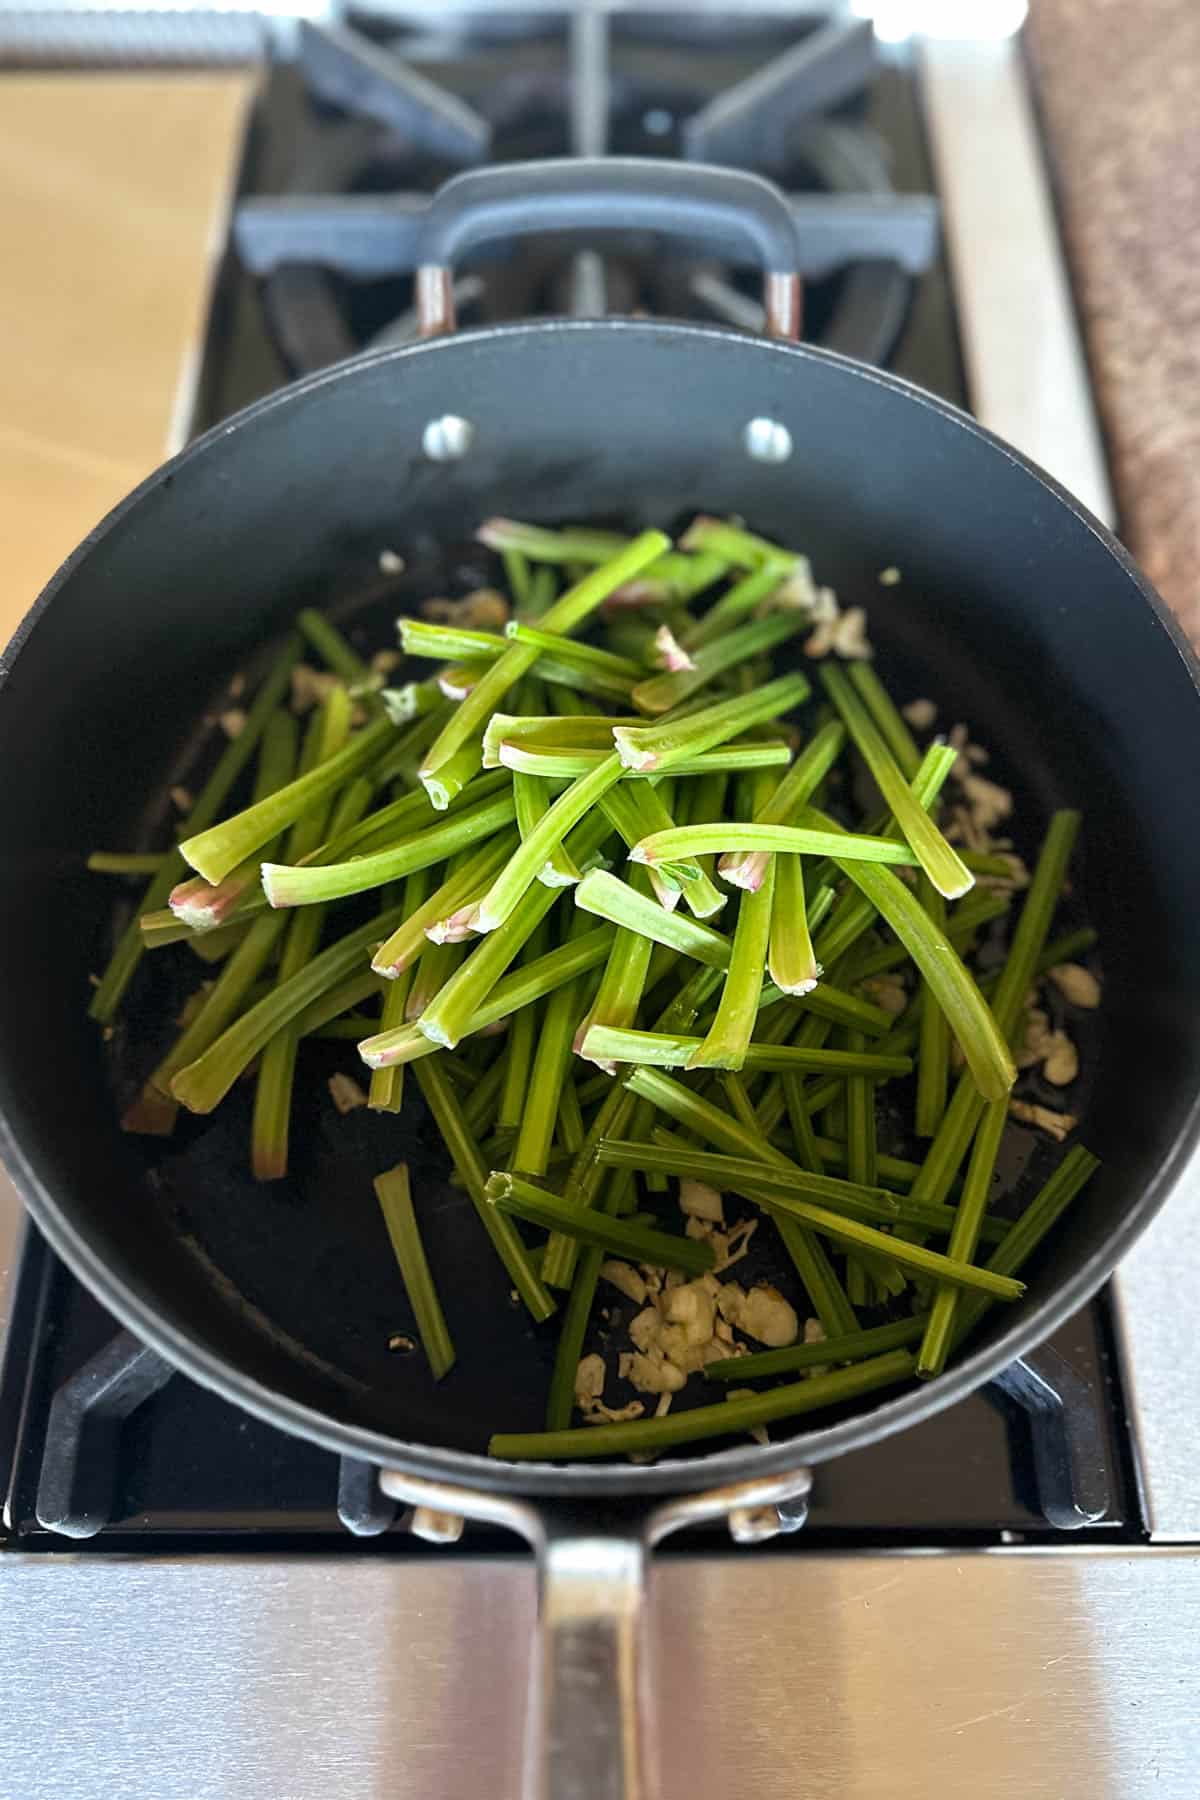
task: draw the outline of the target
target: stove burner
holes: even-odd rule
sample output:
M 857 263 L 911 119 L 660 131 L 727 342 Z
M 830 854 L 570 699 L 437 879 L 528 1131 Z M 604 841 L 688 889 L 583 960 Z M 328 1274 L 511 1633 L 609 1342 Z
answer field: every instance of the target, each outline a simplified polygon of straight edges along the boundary
M 162 1358 L 124 1331 L 118 1331 L 57 1388 L 50 1403 L 40 1455 L 35 1514 L 38 1526 L 55 1536 L 85 1540 L 127 1520 L 121 1496 L 128 1493 L 126 1431 L 137 1411 L 150 1406 L 170 1381 L 189 1387 Z M 1108 1466 L 1102 1394 L 1048 1345 L 1012 1364 L 984 1391 L 1007 1418 L 1014 1479 L 1030 1512 L 1057 1530 L 1077 1530 L 1113 1517 L 1115 1495 Z M 344 1456 L 336 1461 L 336 1493 L 332 1492 L 334 1459 L 329 1459 L 331 1494 L 341 1528 L 358 1538 L 381 1536 L 399 1523 L 399 1507 L 380 1492 L 375 1466 Z
M 936 205 L 926 196 L 893 193 L 882 147 L 866 126 L 848 117 L 819 116 L 861 94 L 873 74 L 873 41 L 866 23 L 829 23 L 810 28 L 783 15 L 741 14 L 713 21 L 707 15 L 575 13 L 564 23 L 556 15 L 500 11 L 486 15 L 488 55 L 479 58 L 483 15 L 453 14 L 438 20 L 435 37 L 403 35 L 388 49 L 358 32 L 301 26 L 301 69 L 319 128 L 310 152 L 290 171 L 284 196 L 248 201 L 238 208 L 234 235 L 245 264 L 263 279 L 263 313 L 288 370 L 302 374 L 370 345 L 407 342 L 415 335 L 412 287 L 418 224 L 429 195 L 450 175 L 488 155 L 498 162 L 576 153 L 681 156 L 761 169 L 782 183 L 796 209 L 802 246 L 806 336 L 867 360 L 886 361 L 906 316 L 913 277 L 927 267 L 936 251 Z M 466 324 L 558 313 L 642 312 L 722 321 L 744 329 L 762 329 L 756 278 L 744 272 L 627 243 L 584 253 L 534 239 L 517 257 L 477 259 L 461 274 L 460 316 Z M 768 61 L 725 86 L 696 54 L 731 43 L 768 53 Z M 520 62 L 504 63 L 503 43 L 521 42 Z

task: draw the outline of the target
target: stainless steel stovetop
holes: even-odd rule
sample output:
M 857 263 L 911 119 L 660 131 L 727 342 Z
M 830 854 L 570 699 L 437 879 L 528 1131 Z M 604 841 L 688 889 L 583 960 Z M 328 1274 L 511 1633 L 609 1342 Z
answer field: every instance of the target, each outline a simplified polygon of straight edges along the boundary
M 1046 1495 L 967 1482 L 942 1513 L 926 1503 L 959 1444 L 1008 1464 L 1004 1433 L 979 1400 L 969 1436 L 895 1439 L 856 1487 L 852 1469 L 816 1470 L 811 1532 L 736 1551 L 715 1532 L 677 1540 L 654 1573 L 652 1636 L 664 1800 L 740 1791 L 767 1800 L 804 1793 L 911 1800 L 937 1789 L 987 1800 L 1173 1800 L 1195 1794 L 1200 1508 L 1193 1475 L 1200 1451 L 1200 1351 L 1177 1296 L 1200 1271 L 1200 1163 L 1099 1302 L 1055 1348 L 1103 1386 L 1109 1511 L 1070 1533 L 1045 1521 Z M 97 1439 L 83 1434 L 52 1517 L 19 1455 L 48 1396 L 13 1370 L 86 1366 L 113 1352 L 104 1318 L 23 1232 L 15 1194 L 0 1182 L 0 1346 L 8 1329 L 5 1392 L 21 1398 L 0 1421 L 0 1475 L 6 1482 L 0 1608 L 9 1682 L 0 1718 L 0 1797 L 305 1800 L 345 1795 L 451 1800 L 517 1794 L 534 1593 L 531 1566 L 504 1538 L 469 1529 L 458 1547 L 436 1550 L 410 1540 L 370 1474 L 298 1448 L 176 1381 Z M 587 91 L 510 153 L 647 147 L 605 140 L 604 91 L 622 128 L 687 146 L 666 76 L 718 48 L 734 72 L 691 133 L 707 154 L 745 155 L 804 82 L 818 116 L 789 185 L 815 194 L 812 228 L 859 235 L 855 259 L 836 248 L 815 281 L 817 331 L 843 347 L 883 358 L 961 400 L 1111 520 L 1113 508 L 1018 37 L 999 35 L 884 46 L 881 82 L 863 99 L 862 44 L 844 14 L 778 5 L 742 9 L 620 9 L 608 63 L 604 12 L 578 14 L 568 34 L 552 9 L 479 7 L 470 25 L 436 7 L 358 19 L 386 60 L 398 40 L 409 75 L 377 92 L 365 123 L 337 86 L 380 52 L 354 38 L 309 36 L 320 126 L 294 155 L 279 152 L 311 98 L 289 68 L 267 84 L 240 187 L 266 200 L 243 213 L 235 256 L 220 279 L 192 408 L 200 426 L 303 368 L 411 328 L 402 276 L 386 263 L 355 283 L 296 252 L 321 209 L 294 197 L 354 187 L 364 226 L 356 255 L 379 258 L 370 197 L 414 179 L 395 109 L 429 104 L 428 82 L 461 84 L 437 115 L 441 135 L 425 179 L 474 132 L 501 128 L 470 105 L 471 70 L 500 78 L 517 44 L 515 99 L 557 94 L 556 30 Z M 545 305 L 581 310 L 645 303 L 645 269 L 585 255 L 538 274 Z M 752 324 L 728 271 L 698 269 L 670 303 Z M 165 1471 L 181 1421 L 220 1469 Z M 890 135 L 897 107 L 915 117 L 923 164 Z M 463 304 L 528 306 L 525 290 L 501 286 Z M 812 57 L 812 26 L 834 32 L 826 57 Z M 1018 9 L 971 5 L 980 27 Z M 138 1353 L 127 1343 L 114 1352 L 117 1383 Z M 855 213 L 856 181 L 873 187 L 873 203 Z M 898 32 L 902 7 L 877 8 Z

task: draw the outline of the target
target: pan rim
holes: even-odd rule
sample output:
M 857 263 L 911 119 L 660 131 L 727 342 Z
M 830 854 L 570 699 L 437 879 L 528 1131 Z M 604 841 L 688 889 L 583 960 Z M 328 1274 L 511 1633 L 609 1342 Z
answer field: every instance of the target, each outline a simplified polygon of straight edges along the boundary
M 506 1463 L 477 1454 L 410 1442 L 347 1423 L 290 1398 L 246 1374 L 112 1273 L 104 1259 L 60 1212 L 53 1193 L 30 1163 L 6 1113 L 0 1112 L 0 1152 L 19 1193 L 42 1233 L 67 1266 L 128 1328 L 190 1378 L 261 1419 L 343 1455 L 484 1491 L 499 1491 L 536 1500 L 569 1497 L 628 1500 L 695 1491 L 822 1462 L 892 1435 L 955 1403 L 1050 1335 L 1096 1292 L 1171 1193 L 1200 1140 L 1200 1098 L 1198 1093 L 1146 1185 L 1118 1225 L 1064 1283 L 986 1347 L 978 1349 L 935 1382 L 915 1385 L 837 1424 L 799 1433 L 781 1443 L 724 1450 L 642 1466 L 583 1462 L 552 1464 Z M 1048 473 L 958 408 L 897 375 L 821 347 L 741 336 L 719 327 L 654 320 L 601 319 L 515 322 L 361 354 L 276 390 L 211 429 L 151 473 L 92 529 L 42 589 L 0 657 L 0 691 L 42 614 L 90 554 L 151 492 L 218 448 L 226 438 L 356 372 L 512 338 L 614 333 L 738 346 L 746 354 L 782 355 L 801 363 L 827 365 L 896 393 L 956 425 L 1034 480 L 1085 528 L 1129 579 L 1180 657 L 1194 692 L 1200 697 L 1200 665 L 1169 607 L 1109 530 Z

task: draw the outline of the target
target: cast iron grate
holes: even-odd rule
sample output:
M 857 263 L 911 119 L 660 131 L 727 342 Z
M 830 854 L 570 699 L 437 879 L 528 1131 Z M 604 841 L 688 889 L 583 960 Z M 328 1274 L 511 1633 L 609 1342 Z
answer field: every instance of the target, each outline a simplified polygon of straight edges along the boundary
M 246 267 L 260 280 L 265 317 L 289 372 L 305 373 L 362 348 L 410 340 L 415 334 L 411 284 L 419 226 L 430 194 L 451 174 L 480 162 L 575 154 L 664 155 L 730 164 L 767 174 L 785 187 L 799 222 L 806 290 L 806 335 L 870 362 L 886 362 L 905 321 L 914 280 L 937 255 L 937 206 L 927 195 L 894 192 L 885 148 L 862 115 L 875 72 L 875 45 L 866 22 L 739 18 L 683 35 L 679 16 L 646 14 L 626 17 L 586 8 L 567 15 L 496 12 L 457 35 L 435 26 L 381 43 L 356 30 L 302 24 L 299 44 L 309 123 L 281 192 L 242 201 L 235 219 L 235 242 Z M 457 310 L 466 323 L 565 313 L 641 312 L 721 321 L 752 331 L 762 325 L 754 278 L 696 255 L 661 256 L 643 242 L 617 239 L 588 252 L 536 240 L 516 256 L 496 256 L 460 272 Z

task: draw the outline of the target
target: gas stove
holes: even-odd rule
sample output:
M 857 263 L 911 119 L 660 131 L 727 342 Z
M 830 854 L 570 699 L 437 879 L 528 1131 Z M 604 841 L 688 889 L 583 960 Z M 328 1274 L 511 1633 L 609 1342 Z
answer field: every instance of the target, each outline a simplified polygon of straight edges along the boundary
M 190 436 L 284 382 L 365 348 L 413 338 L 413 230 L 438 183 L 478 162 L 576 153 L 680 156 L 756 169 L 783 186 L 804 229 L 806 337 L 895 370 L 979 414 L 1109 518 L 1113 510 L 1017 40 L 878 44 L 862 18 L 776 5 L 754 10 L 415 9 L 299 26 L 263 73 L 187 410 Z M 66 1795 L 371 1794 L 447 1796 L 516 1792 L 531 1581 L 508 1536 L 480 1526 L 433 1552 L 380 1490 L 375 1471 L 279 1433 L 191 1383 L 122 1331 L 36 1237 L 0 1191 L 0 1471 L 8 1629 L 16 1630 L 19 1732 L 0 1727 L 0 1791 L 33 1797 L 52 1768 Z M 913 1430 L 816 1470 L 805 1530 L 732 1557 L 726 1532 L 710 1526 L 674 1539 L 655 1581 L 665 1793 L 721 1792 L 735 1774 L 767 1800 L 807 1781 L 847 1796 L 925 1794 L 938 1779 L 1001 1796 L 1011 1731 L 1022 1722 L 1043 1761 L 1022 1792 L 1075 1796 L 1086 1745 L 1089 1796 L 1149 1794 L 1152 1768 L 1118 1670 L 1146 1655 L 1137 1615 L 1164 1662 L 1185 1654 L 1200 1598 L 1200 1559 L 1164 1548 L 1200 1539 L 1190 1408 L 1200 1353 L 1176 1341 L 1165 1299 L 1200 1192 L 1196 1171 L 1110 1289 L 997 1383 Z M 590 248 L 544 242 L 461 269 L 454 299 L 463 322 L 559 313 L 647 312 L 761 326 L 752 276 L 631 237 Z M 134 1712 L 152 1717 L 113 1722 L 91 1658 L 119 1663 Z M 1179 1734 L 1157 1767 L 1156 1795 L 1192 1793 Z M 751 1728 L 753 1771 L 729 1748 Z

